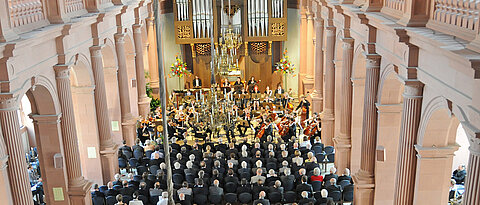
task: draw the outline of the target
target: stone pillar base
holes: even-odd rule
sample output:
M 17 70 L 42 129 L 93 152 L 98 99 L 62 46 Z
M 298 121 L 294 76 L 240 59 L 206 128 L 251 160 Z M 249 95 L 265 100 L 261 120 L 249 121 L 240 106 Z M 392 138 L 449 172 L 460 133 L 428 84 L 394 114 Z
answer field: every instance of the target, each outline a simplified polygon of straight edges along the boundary
M 354 198 L 355 204 L 356 205 L 373 205 L 374 203 L 374 196 L 375 180 L 373 175 L 369 174 L 362 170 L 360 170 L 357 174 L 352 177 L 355 184 Z
M 334 146 L 333 140 L 334 128 L 334 114 L 322 113 L 320 114 L 321 122 L 321 137 L 322 143 L 326 146 Z
M 143 118 L 149 117 L 148 116 L 150 112 L 150 103 L 151 99 L 147 97 L 145 97 L 143 98 L 138 100 L 139 115 Z
M 101 146 L 100 155 L 102 165 L 103 181 L 104 185 L 105 184 L 114 179 L 114 175 L 119 172 L 118 161 L 118 153 L 117 151 L 119 147 L 119 145 L 115 144 L 111 144 L 113 145 L 102 147 Z
M 2 199 L 2 204 L 13 204 L 13 202 L 10 192 L 11 194 L 11 192 L 8 175 L 7 170 L 7 166 L 8 156 L 3 156 L 5 157 L 0 157 L 0 199 Z
M 350 168 L 351 154 L 351 138 L 344 136 L 338 136 L 333 139 L 333 141 L 335 145 L 335 166 L 337 169 L 337 174 L 341 175 L 345 169 L 346 168 Z
M 90 205 L 92 204 L 91 193 L 90 194 L 91 187 L 93 183 L 89 181 L 85 180 L 83 180 L 83 184 L 81 184 L 77 186 L 70 186 L 68 192 L 70 203 L 72 205 Z
M 312 96 L 312 113 L 321 113 L 323 109 L 323 97 L 319 91 L 315 90 L 312 93 L 311 98 Z
M 136 133 L 136 127 L 135 129 L 136 119 L 132 116 L 128 116 L 123 118 L 122 119 L 122 124 L 121 122 L 122 128 L 123 139 L 127 142 L 127 144 L 130 146 L 134 145 L 135 139 L 137 138 Z

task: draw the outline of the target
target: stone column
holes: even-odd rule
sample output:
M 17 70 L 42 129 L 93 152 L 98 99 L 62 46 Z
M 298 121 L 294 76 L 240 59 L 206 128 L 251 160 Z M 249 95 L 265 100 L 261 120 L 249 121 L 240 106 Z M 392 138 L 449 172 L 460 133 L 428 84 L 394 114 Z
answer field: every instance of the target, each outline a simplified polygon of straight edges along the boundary
M 17 111 L 18 109 L 17 98 L 12 96 L 0 96 L 0 124 L 5 142 L 5 146 L 0 147 L 2 150 L 6 150 L 2 159 L 6 165 L 6 163 L 8 158 L 8 164 L 6 168 L 8 172 L 8 176 L 13 204 L 29 205 L 33 205 L 33 202 L 27 170 L 27 164 L 25 161 L 25 153 L 21 147 L 22 141 L 19 131 L 20 127 Z M 6 169 L 4 165 L 2 169 Z
M 8 175 L 7 165 L 8 159 L 7 149 L 5 144 L 4 139 L 1 128 L 0 131 L 0 197 L 5 204 L 13 204 L 13 200 L 12 199 L 10 185 Z
M 477 150 L 472 149 L 472 147 L 470 147 L 469 162 L 468 160 L 467 171 L 465 186 L 465 192 L 463 202 L 463 204 L 479 204 L 480 202 L 480 152 Z
M 303 81 L 304 87 L 303 89 L 305 96 L 307 91 L 311 90 L 313 87 L 314 82 L 313 78 L 314 72 L 314 49 L 313 45 L 314 29 L 313 13 L 309 11 L 308 10 L 306 14 L 307 18 L 307 25 L 306 36 L 307 34 L 306 41 L 306 66 L 304 82 Z
M 336 28 L 332 26 L 326 26 L 326 31 L 325 69 L 324 83 L 325 85 L 324 96 L 324 108 L 321 117 L 321 121 L 322 125 L 321 134 L 322 141 L 325 145 L 329 146 L 333 146 L 333 140 L 335 128 L 334 125 L 334 109 L 335 87 L 335 69 L 334 64 L 335 42 L 335 32 Z
M 364 110 L 362 130 L 361 163 L 359 172 L 353 176 L 356 186 L 355 199 L 355 203 L 360 205 L 369 204 L 373 204 L 374 196 L 374 185 L 375 181 L 374 177 L 375 161 L 376 139 L 377 112 L 375 104 L 376 103 L 379 79 L 380 65 L 381 56 L 377 55 L 367 55 L 365 88 Z
M 417 140 L 417 136 L 420 119 L 423 94 L 423 85 L 418 81 L 408 81 L 405 85 L 403 97 L 404 98 L 403 105 L 402 117 L 400 135 L 399 149 L 398 153 L 397 170 L 394 198 L 394 204 L 399 205 L 405 205 L 412 204 L 415 184 L 416 162 L 416 151 L 414 146 Z
M 131 111 L 130 103 L 129 88 L 129 82 L 127 72 L 126 60 L 125 56 L 124 37 L 125 34 L 115 34 L 115 45 L 118 64 L 118 82 L 120 103 L 122 119 L 122 129 L 123 139 L 127 141 L 127 144 L 132 145 L 134 144 L 134 139 L 136 139 L 135 120 Z
M 62 143 L 64 148 L 65 158 L 65 164 L 67 172 L 68 184 L 69 189 L 68 192 L 71 204 L 91 204 L 91 198 L 90 193 L 91 183 L 83 178 L 81 171 L 81 166 L 78 146 L 78 142 L 74 114 L 70 80 L 69 75 L 70 69 L 68 65 L 57 65 L 54 66 L 56 78 L 57 91 L 62 113 L 61 123 Z
M 102 55 L 100 46 L 92 46 L 90 50 L 92 64 L 92 68 L 95 82 L 95 90 L 94 94 L 95 98 L 95 106 L 99 136 L 100 140 L 100 154 L 102 166 L 103 180 L 105 184 L 109 181 L 112 180 L 115 174 L 118 173 L 118 168 L 117 151 L 118 145 L 113 142 L 113 135 L 111 131 L 111 125 L 108 110 L 104 75 Z
M 135 47 L 135 58 L 136 72 L 138 100 L 138 108 L 140 116 L 144 118 L 148 117 L 149 111 L 149 100 L 146 94 L 146 87 L 145 78 L 144 63 L 143 46 L 141 32 L 141 25 L 137 24 L 133 24 L 133 36 Z
M 158 68 L 157 55 L 156 42 L 155 35 L 156 37 L 154 26 L 153 17 L 150 17 L 146 19 L 147 28 L 148 46 L 149 73 L 150 79 L 150 85 L 151 87 L 156 89 L 158 94 L 159 82 Z
M 317 12 L 315 23 L 316 34 L 315 47 L 315 57 L 314 80 L 314 89 L 312 93 L 312 108 L 313 112 L 319 113 L 323 111 L 323 58 L 323 21 L 320 17 L 320 12 Z
M 303 94 L 303 80 L 306 76 L 307 60 L 307 44 L 307 19 L 306 6 L 301 5 L 300 20 L 300 56 L 299 71 L 298 92 L 299 95 Z
M 351 38 L 343 39 L 343 43 L 342 47 L 343 51 L 342 78 L 341 82 L 340 109 L 340 126 L 339 135 L 334 138 L 335 148 L 336 148 L 335 157 L 335 164 L 338 170 L 341 172 L 346 168 L 350 168 L 351 154 L 351 132 L 352 110 L 352 93 L 353 88 L 351 80 L 352 73 L 353 55 L 353 46 L 354 40 Z

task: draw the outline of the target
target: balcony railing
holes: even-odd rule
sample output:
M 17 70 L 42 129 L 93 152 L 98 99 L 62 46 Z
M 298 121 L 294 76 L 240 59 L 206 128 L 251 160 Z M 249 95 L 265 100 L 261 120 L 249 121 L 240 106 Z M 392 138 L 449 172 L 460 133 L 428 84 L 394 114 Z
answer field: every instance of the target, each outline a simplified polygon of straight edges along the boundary
M 67 13 L 71 13 L 84 9 L 84 4 L 83 0 L 65 0 L 65 12 Z
M 402 15 L 405 9 L 405 0 L 384 0 L 384 6 L 382 10 L 386 13 L 387 13 L 395 17 L 400 18 Z
M 427 26 L 433 29 L 449 34 L 454 35 L 466 40 L 472 40 L 475 36 L 476 30 L 478 30 L 477 26 L 478 18 L 479 18 L 480 0 L 434 0 L 432 11 L 430 16 L 430 20 Z
M 44 8 L 41 0 L 9 0 L 8 3 L 10 15 L 11 25 L 13 27 L 20 27 L 29 24 L 37 22 L 45 19 Z

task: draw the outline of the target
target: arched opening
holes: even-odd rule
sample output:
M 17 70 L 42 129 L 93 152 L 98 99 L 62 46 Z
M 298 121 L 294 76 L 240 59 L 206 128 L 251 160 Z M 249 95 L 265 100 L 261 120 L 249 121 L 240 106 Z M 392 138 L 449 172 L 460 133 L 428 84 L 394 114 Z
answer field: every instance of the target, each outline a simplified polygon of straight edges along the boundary
M 83 55 L 79 55 L 77 62 L 73 66 L 70 73 L 70 78 L 73 104 L 78 142 L 81 163 L 82 165 L 82 172 L 84 177 L 96 183 L 102 183 L 103 179 L 102 172 L 97 169 L 101 166 L 100 156 L 99 153 L 100 149 L 99 144 L 100 144 L 99 139 L 96 115 L 94 92 L 95 88 L 92 70 L 88 60 Z
M 415 183 L 414 204 L 446 204 L 449 196 L 449 189 L 451 173 L 451 169 L 453 160 L 453 154 L 458 148 L 455 141 L 458 127 L 460 123 L 458 119 L 449 110 L 445 99 L 438 97 L 426 103 L 424 100 L 425 107 L 422 111 L 422 115 L 417 142 L 415 146 L 417 153 L 417 161 Z
M 121 112 L 119 95 L 118 80 L 117 75 L 118 69 L 116 56 L 113 42 L 109 39 L 105 39 L 105 46 L 101 49 L 102 54 L 103 68 L 105 83 L 107 103 L 109 114 L 110 119 L 112 126 L 112 132 L 114 143 L 121 144 L 123 140 L 121 125 Z
M 130 105 L 133 116 L 137 116 L 139 115 L 138 108 L 138 99 L 137 90 L 136 85 L 137 87 L 136 78 L 137 80 L 136 74 L 135 55 L 135 50 L 132 37 L 128 34 L 126 34 L 124 39 L 125 41 L 125 57 L 127 69 L 129 93 L 130 99 Z
M 19 101 L 21 109 L 19 111 L 21 136 L 23 141 L 21 145 L 28 156 L 28 162 L 31 167 L 29 172 L 33 173 L 33 177 L 30 181 L 33 186 L 32 191 L 34 195 L 34 199 L 38 202 L 44 201 L 48 204 L 54 204 L 54 199 L 53 188 L 61 188 L 64 200 L 68 200 L 67 188 L 68 184 L 65 165 L 63 144 L 60 123 L 61 117 L 59 105 L 51 92 L 54 89 L 49 89 L 45 86 L 41 85 L 35 85 L 35 87 L 31 88 L 21 97 Z M 41 182 L 44 186 L 38 186 Z
M 378 112 L 377 137 L 377 154 L 383 154 L 383 156 L 377 157 L 375 168 L 375 177 L 382 180 L 375 180 L 375 191 L 376 201 L 380 204 L 393 204 L 393 201 L 395 189 L 395 179 L 396 169 L 398 154 L 399 137 L 400 133 L 403 99 L 402 95 L 404 88 L 403 83 L 399 80 L 395 71 L 396 69 L 393 65 L 389 65 L 381 69 L 378 96 L 376 105 Z
M 459 148 L 456 152 L 455 150 L 453 159 L 452 168 L 452 172 L 456 169 L 461 165 L 466 165 L 468 164 L 469 152 L 469 148 L 470 144 L 466 133 L 464 128 L 463 127 L 461 123 L 457 128 L 456 133 L 456 144 L 459 145 Z
M 353 94 L 352 101 L 352 110 L 351 139 L 352 146 L 351 153 L 351 169 L 352 173 L 356 173 L 360 168 L 360 164 L 362 133 L 362 129 L 364 101 L 365 84 L 366 70 L 366 58 L 361 44 L 355 46 L 356 48 L 354 54 L 352 73 Z

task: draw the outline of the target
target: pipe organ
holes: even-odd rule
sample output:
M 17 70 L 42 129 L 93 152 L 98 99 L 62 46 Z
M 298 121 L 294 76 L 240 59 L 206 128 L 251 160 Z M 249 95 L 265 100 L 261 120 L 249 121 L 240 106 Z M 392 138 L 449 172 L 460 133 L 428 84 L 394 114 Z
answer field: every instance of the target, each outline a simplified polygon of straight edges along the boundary
M 189 44 L 195 47 L 195 44 L 203 44 L 210 43 L 212 36 L 215 44 L 218 44 L 218 40 L 222 33 L 228 29 L 227 25 L 232 28 L 234 32 L 242 36 L 245 43 L 252 42 L 262 42 L 285 41 L 287 38 L 287 0 L 190 0 L 174 0 L 173 2 L 175 21 L 175 35 L 177 44 Z M 231 4 L 230 8 L 223 5 L 228 5 Z

